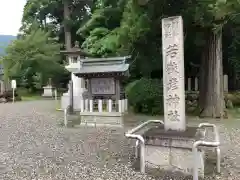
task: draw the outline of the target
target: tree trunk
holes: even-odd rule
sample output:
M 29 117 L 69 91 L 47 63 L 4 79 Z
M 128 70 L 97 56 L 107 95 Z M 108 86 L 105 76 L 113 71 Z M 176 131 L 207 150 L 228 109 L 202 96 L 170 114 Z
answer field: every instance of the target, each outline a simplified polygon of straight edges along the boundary
M 64 26 L 65 40 L 66 50 L 70 50 L 72 46 L 71 45 L 71 31 L 66 22 L 70 19 L 70 15 L 69 4 L 68 0 L 63 0 L 64 10 Z
M 203 53 L 203 58 L 201 64 L 200 88 L 200 92 L 199 103 L 201 112 L 200 113 L 200 117 L 220 118 L 224 117 L 225 104 L 224 100 L 223 83 L 223 75 L 222 52 L 222 35 L 221 33 L 217 34 L 216 34 L 212 32 L 208 33 L 208 42 L 206 48 L 207 48 Z
M 207 60 L 207 54 L 208 50 L 207 46 L 205 46 L 202 53 L 202 56 L 200 68 L 200 77 L 199 81 L 200 79 L 199 86 L 200 84 L 199 91 L 199 105 L 201 110 L 203 106 L 204 108 L 205 100 L 207 99 L 202 97 L 206 97 L 206 80 L 208 76 L 207 75 L 208 71 Z

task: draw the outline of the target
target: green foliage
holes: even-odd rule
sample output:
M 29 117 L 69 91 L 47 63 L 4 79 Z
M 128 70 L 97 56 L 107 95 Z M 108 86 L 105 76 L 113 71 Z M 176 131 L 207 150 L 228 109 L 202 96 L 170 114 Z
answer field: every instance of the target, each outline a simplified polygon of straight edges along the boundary
M 129 103 L 133 108 L 134 112 L 139 113 L 154 114 L 159 114 L 163 113 L 163 90 L 162 83 L 160 80 L 156 79 L 151 79 L 143 78 L 141 79 L 133 82 L 129 84 L 126 88 L 126 92 L 128 97 Z
M 84 0 L 69 0 L 69 7 L 71 15 L 70 19 L 64 22 L 63 13 L 63 0 L 28 0 L 24 8 L 22 20 L 22 27 L 20 28 L 23 34 L 30 34 L 32 27 L 38 24 L 38 28 L 40 28 L 46 31 L 51 32 L 51 37 L 57 37 L 60 43 L 64 44 L 64 31 L 63 24 L 67 23 L 70 27 L 73 33 L 72 35 L 74 39 L 81 41 L 80 37 L 75 34 L 80 25 L 88 19 L 89 15 L 88 9 L 92 7 L 92 1 Z
M 110 4 L 110 1 L 97 1 L 96 6 L 97 8 L 93 13 L 90 19 L 81 27 L 79 29 L 77 33 L 83 37 L 85 38 L 85 40 L 82 45 L 82 48 L 94 56 L 98 56 L 102 57 L 112 55 L 116 55 L 118 51 L 119 47 L 118 36 L 119 38 L 119 28 L 123 11 L 123 2 L 124 1 L 117 3 L 119 1 L 112 1 Z
M 213 29 L 217 33 L 222 30 L 223 26 L 227 23 L 228 23 L 228 20 L 232 18 L 235 14 L 239 12 L 240 8 L 240 2 L 237 0 L 214 0 L 204 1 L 198 0 L 196 6 L 189 6 L 187 12 L 189 13 L 191 12 L 194 16 L 194 22 L 199 25 L 205 28 L 209 28 Z
M 86 38 L 81 47 L 86 51 L 95 56 L 100 57 L 122 55 L 132 55 L 134 62 L 132 62 L 131 71 L 133 73 L 133 77 L 142 77 L 140 76 L 151 77 L 152 71 L 161 71 L 162 65 L 161 58 L 161 33 L 159 28 L 161 25 L 159 20 L 160 12 L 153 14 L 160 2 L 156 1 L 146 7 L 140 7 L 135 0 L 131 0 L 129 1 L 119 1 L 120 6 L 115 7 L 115 1 L 109 2 L 107 7 L 102 4 L 100 5 L 96 5 L 97 8 L 92 15 L 88 22 L 87 22 L 77 31 L 81 36 Z
M 59 52 L 60 54 L 60 45 L 50 38 L 49 33 L 44 32 L 40 29 L 36 30 L 38 31 L 33 31 L 28 35 L 16 40 L 6 49 L 7 55 L 3 58 L 4 72 L 7 77 L 16 78 L 19 84 L 25 87 L 38 88 L 44 83 L 48 80 L 48 78 L 56 76 L 56 74 L 60 74 L 64 71 L 63 67 L 59 64 L 60 57 Z
M 82 45 L 82 48 L 94 56 L 99 56 L 101 57 L 108 56 L 112 54 L 114 55 L 119 47 L 118 42 L 118 38 L 117 29 L 113 30 L 115 31 L 110 31 L 106 28 L 96 28 L 90 32 L 90 36 L 88 36 Z
M 126 94 L 129 95 L 132 89 L 140 80 L 141 79 L 133 81 L 128 84 L 127 85 L 125 89 Z
M 128 43 L 129 47 L 127 48 L 131 48 L 131 47 L 134 43 L 140 39 L 141 40 L 145 40 L 143 39 L 150 30 L 150 23 L 151 21 L 148 16 L 148 12 L 143 8 L 138 7 L 134 2 L 135 1 L 131 0 L 126 4 L 124 11 L 123 16 L 121 23 L 121 40 L 120 38 L 122 44 L 127 45 Z
M 107 8 L 99 9 L 98 9 L 92 14 L 91 19 L 80 28 L 77 33 L 84 37 L 88 36 L 91 32 L 93 30 L 96 28 L 103 27 L 108 29 L 111 30 L 119 26 L 120 25 L 121 13 L 122 15 L 121 9 L 117 7 L 115 8 L 109 7 L 105 7 Z

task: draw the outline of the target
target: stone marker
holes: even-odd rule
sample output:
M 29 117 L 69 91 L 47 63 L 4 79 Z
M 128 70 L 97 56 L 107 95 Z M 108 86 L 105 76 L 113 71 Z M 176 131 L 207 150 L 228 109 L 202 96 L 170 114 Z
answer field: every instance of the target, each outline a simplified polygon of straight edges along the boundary
M 195 89 L 193 90 L 198 91 L 198 78 L 196 76 L 194 80 L 195 86 L 194 87 Z
M 4 91 L 4 82 L 2 81 L 0 81 L 0 87 L 1 85 L 0 90 L 1 95 Z
M 228 75 L 224 75 L 224 81 L 223 79 L 224 85 L 224 92 L 228 92 Z
M 164 89 L 164 125 L 154 126 L 143 133 L 144 145 L 145 151 L 144 151 L 146 166 L 152 168 L 159 168 L 174 172 L 179 171 L 184 174 L 188 175 L 192 174 L 193 168 L 193 162 L 197 162 L 198 166 L 199 176 L 203 178 L 204 176 L 204 150 L 198 151 L 193 157 L 192 148 L 195 141 L 204 139 L 205 132 L 196 127 L 186 126 L 185 114 L 184 71 L 183 39 L 183 25 L 182 18 L 178 16 L 162 19 L 163 60 L 163 65 L 164 71 L 163 75 Z
M 189 91 L 193 90 L 191 88 L 191 78 L 188 78 L 188 84 L 187 82 L 188 91 Z
M 53 97 L 53 87 L 50 85 L 45 86 L 43 87 L 44 91 L 42 95 L 44 97 Z
M 69 107 L 70 105 L 69 112 L 72 113 L 73 113 L 74 106 L 73 108 L 74 101 L 73 103 L 74 100 L 73 97 L 73 82 L 71 79 L 69 82 Z
M 164 90 L 164 126 L 165 130 L 172 130 L 185 131 L 186 127 L 185 112 L 185 104 L 184 69 L 184 60 L 183 37 L 183 21 L 181 16 L 176 16 L 162 19 L 162 33 L 163 65 L 163 69 L 165 69 L 163 74 Z

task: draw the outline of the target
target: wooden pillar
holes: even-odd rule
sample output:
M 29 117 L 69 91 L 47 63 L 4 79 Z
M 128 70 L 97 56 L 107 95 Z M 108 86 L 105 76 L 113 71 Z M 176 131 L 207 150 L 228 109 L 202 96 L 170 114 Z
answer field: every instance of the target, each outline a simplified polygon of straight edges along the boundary
M 189 91 L 191 91 L 192 90 L 191 85 L 191 78 L 188 78 L 187 85 L 188 92 Z
M 87 98 L 92 99 L 93 99 L 92 92 L 91 88 L 92 90 L 91 79 L 87 79 L 88 83 L 88 87 L 87 88 L 88 92 L 88 96 L 90 96 Z
M 224 88 L 224 92 L 228 92 L 228 75 L 224 75 L 223 77 L 223 80 L 224 84 L 223 82 L 224 86 L 223 84 Z
M 116 99 L 117 103 L 119 99 L 120 101 L 120 83 L 119 79 L 115 79 L 116 93 Z
M 112 100 L 110 98 L 108 101 L 108 112 L 112 112 Z
M 71 113 L 73 113 L 74 106 L 73 108 L 74 105 L 74 103 L 73 100 L 74 102 L 73 95 L 73 82 L 74 81 L 70 80 L 69 85 L 69 99 L 70 103 L 69 101 L 70 108 L 69 111 Z
M 83 112 L 84 112 L 84 100 L 82 98 L 80 101 L 80 111 Z
M 198 77 L 195 77 L 194 81 L 195 87 L 194 86 L 195 89 L 193 90 L 198 91 Z
M 0 85 L 1 83 L 1 94 L 4 93 L 4 81 L 1 81 Z
M 89 109 L 90 112 L 93 112 L 93 101 L 94 100 L 90 99 L 89 104 L 90 104 Z

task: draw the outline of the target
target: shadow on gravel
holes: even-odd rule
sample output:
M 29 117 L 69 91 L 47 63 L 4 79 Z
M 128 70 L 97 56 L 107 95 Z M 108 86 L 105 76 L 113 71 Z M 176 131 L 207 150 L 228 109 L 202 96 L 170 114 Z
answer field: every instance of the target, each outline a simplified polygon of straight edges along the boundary
M 81 117 L 77 114 L 71 114 L 73 115 L 68 115 L 68 123 L 67 128 L 78 128 L 74 126 L 79 125 L 80 125 L 81 121 Z M 64 126 L 64 121 L 60 121 L 62 122 L 58 122 L 58 125 L 64 127 L 65 125 Z

